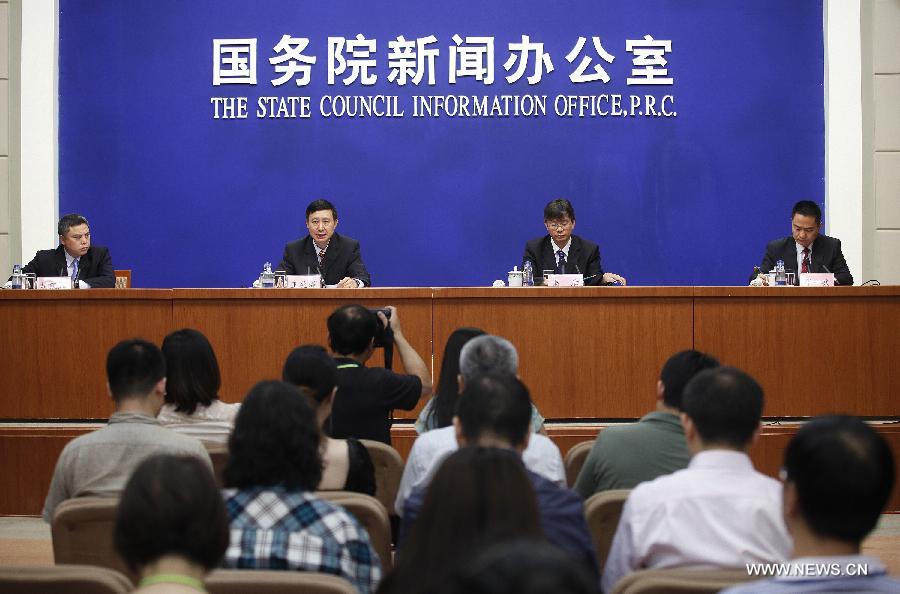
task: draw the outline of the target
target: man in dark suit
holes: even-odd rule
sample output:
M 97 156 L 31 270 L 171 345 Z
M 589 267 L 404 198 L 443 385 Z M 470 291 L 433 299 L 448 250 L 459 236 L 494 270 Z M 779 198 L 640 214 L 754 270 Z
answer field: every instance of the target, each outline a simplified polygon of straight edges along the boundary
M 830 272 L 835 275 L 835 284 L 852 286 L 853 278 L 842 252 L 840 240 L 820 234 L 822 211 L 815 202 L 803 200 L 796 203 L 792 210 L 792 236 L 772 241 L 767 245 L 763 260 L 759 268 L 762 275 L 771 272 L 779 259 L 784 262 L 786 271 L 795 273 L 795 284 L 799 284 L 799 272 L 817 273 Z M 751 276 L 751 283 L 755 279 Z
M 531 240 L 526 243 L 523 261 L 532 261 L 536 284 L 543 284 L 543 270 L 553 270 L 557 273 L 566 274 L 584 274 L 586 285 L 626 284 L 626 279 L 616 274 L 603 272 L 598 245 L 582 238 L 572 235 L 575 225 L 575 210 L 567 199 L 556 199 L 548 203 L 544 210 L 544 221 L 548 234 L 540 238 Z
M 86 218 L 78 214 L 69 214 L 62 217 L 58 224 L 58 229 L 60 245 L 55 250 L 39 250 L 31 261 L 23 267 L 23 272 L 32 273 L 39 277 L 54 277 L 67 276 L 73 279 L 73 287 L 84 288 L 113 288 L 115 284 L 115 275 L 108 249 L 100 246 L 91 246 L 90 228 Z
M 361 258 L 359 244 L 355 239 L 335 233 L 338 219 L 335 207 L 328 200 L 315 200 L 306 208 L 306 225 L 310 235 L 287 244 L 279 268 L 290 275 L 302 275 L 319 272 L 323 278 L 326 285 L 334 285 L 338 288 L 359 288 L 371 285 L 370 277 Z

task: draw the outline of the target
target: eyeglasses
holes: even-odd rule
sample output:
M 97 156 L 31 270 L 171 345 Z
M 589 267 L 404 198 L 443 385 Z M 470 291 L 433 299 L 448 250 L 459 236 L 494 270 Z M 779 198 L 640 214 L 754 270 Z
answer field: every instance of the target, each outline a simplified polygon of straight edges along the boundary
M 573 223 L 570 219 L 565 221 L 544 221 L 548 229 L 565 229 Z

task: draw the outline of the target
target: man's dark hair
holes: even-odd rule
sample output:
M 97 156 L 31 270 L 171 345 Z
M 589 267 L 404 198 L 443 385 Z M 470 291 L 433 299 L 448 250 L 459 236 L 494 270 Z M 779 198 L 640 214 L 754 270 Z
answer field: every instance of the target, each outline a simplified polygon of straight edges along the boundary
M 350 304 L 338 308 L 328 317 L 327 324 L 329 335 L 329 344 L 334 352 L 341 355 L 356 355 L 362 353 L 368 348 L 376 333 L 377 325 L 381 323 L 374 313 L 359 304 Z
M 58 223 L 58 235 L 65 236 L 70 228 L 74 226 L 78 226 L 84 224 L 90 226 L 86 218 L 79 214 L 72 213 L 62 216 Z
M 458 401 L 456 414 L 459 419 L 463 435 L 473 445 L 483 435 L 490 434 L 503 439 L 516 447 L 524 442 L 530 429 L 532 406 L 528 389 L 519 379 L 510 374 L 499 374 L 494 373 L 480 376 L 467 383 Z
M 335 361 L 321 345 L 304 345 L 294 349 L 289 355 L 284 363 L 282 377 L 284 381 L 297 387 L 305 394 L 314 400 L 317 406 L 331 395 L 337 383 L 337 369 Z
M 130 568 L 135 572 L 167 555 L 178 555 L 211 571 L 220 564 L 229 543 L 229 523 L 222 497 L 209 467 L 196 457 L 161 454 L 146 459 L 138 466 L 125 486 L 118 506 L 113 538 L 115 549 Z
M 820 207 L 815 202 L 807 200 L 801 200 L 796 203 L 792 209 L 791 218 L 793 219 L 794 215 L 799 214 L 805 216 L 812 216 L 817 224 L 821 224 L 822 214 Z
M 847 416 L 825 416 L 812 419 L 801 428 L 786 448 L 784 466 L 787 481 L 795 485 L 800 512 L 810 529 L 818 536 L 858 544 L 873 530 L 890 496 L 895 480 L 895 468 L 893 456 L 887 441 L 872 428 L 858 418 Z
M 307 206 L 305 216 L 307 221 L 312 213 L 323 210 L 331 210 L 334 220 L 338 220 L 338 214 L 335 207 L 330 201 L 322 199 L 318 199 L 313 201 Z
M 138 338 L 120 342 L 109 351 L 106 364 L 108 383 L 114 400 L 118 402 L 127 398 L 142 398 L 148 395 L 157 383 L 166 376 L 166 369 L 165 360 L 159 348 L 154 344 Z
M 763 389 L 750 375 L 736 368 L 724 366 L 703 371 L 696 375 L 685 387 L 682 402 L 682 410 L 693 422 L 703 442 L 708 445 L 724 446 L 736 449 L 743 449 L 749 444 L 759 424 L 763 407 Z
M 229 456 L 224 469 L 225 487 L 243 489 L 284 484 L 286 488 L 313 491 L 319 484 L 322 472 L 322 460 L 320 452 L 320 433 L 315 413 L 308 399 L 295 387 L 284 382 L 264 381 L 256 384 L 245 397 L 237 415 L 234 428 L 229 439 Z
M 575 215 L 574 208 L 568 199 L 556 199 L 549 202 L 544 209 L 544 220 L 555 220 L 563 218 L 567 216 L 573 221 L 575 221 Z
M 199 331 L 192 329 L 182 329 L 171 333 L 162 341 L 162 352 L 165 358 L 167 373 L 165 402 L 175 405 L 175 410 L 189 415 L 194 413 L 199 405 L 208 406 L 218 398 L 218 393 L 221 387 L 221 376 L 216 356 L 207 338 Z
M 717 368 L 720 364 L 715 358 L 707 354 L 694 350 L 685 350 L 672 355 L 665 363 L 660 373 L 660 379 L 664 386 L 663 400 L 665 405 L 677 409 L 681 409 L 684 388 L 691 379 L 698 373 L 706 369 Z

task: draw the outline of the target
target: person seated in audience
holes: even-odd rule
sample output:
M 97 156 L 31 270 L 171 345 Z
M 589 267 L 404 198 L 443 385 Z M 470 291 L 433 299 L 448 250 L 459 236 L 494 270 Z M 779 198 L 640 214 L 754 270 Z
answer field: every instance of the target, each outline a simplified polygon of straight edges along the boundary
M 405 465 L 395 504 L 396 513 L 402 517 L 405 500 L 415 487 L 425 487 L 434 468 L 448 455 L 458 448 L 455 427 L 451 425 L 429 431 L 419 436 L 414 443 Z M 471 340 L 464 345 L 460 354 L 460 374 L 457 379 L 461 391 L 476 378 L 489 373 L 503 373 L 515 376 L 518 370 L 518 355 L 512 343 L 501 337 L 490 335 L 482 335 Z M 527 441 L 523 461 L 530 470 L 561 486 L 566 486 L 565 468 L 558 448 L 547 436 L 536 433 Z M 531 404 L 530 429 L 534 429 L 535 407 Z
M 117 512 L 113 538 L 116 551 L 125 562 L 140 578 L 137 592 L 141 594 L 194 594 L 205 591 L 203 581 L 206 575 L 220 564 L 229 542 L 229 527 L 224 503 L 211 471 L 194 456 L 154 455 L 142 462 L 128 481 L 122 494 Z
M 466 561 L 458 565 L 446 582 L 437 592 L 441 594 L 596 594 L 599 590 L 599 584 L 586 570 L 560 549 L 548 543 L 521 539 L 498 543 L 491 546 L 476 548 Z
M 412 410 L 423 396 L 432 393 L 432 382 L 430 369 L 405 338 L 396 307 L 387 307 L 391 314 L 389 321 L 381 311 L 376 314 L 360 305 L 353 304 L 340 307 L 330 315 L 327 322 L 330 346 L 337 359 L 339 395 L 334 400 L 328 428 L 330 437 L 368 439 L 391 445 L 391 414 L 393 409 Z M 374 353 L 374 341 L 379 324 L 393 331 L 393 344 L 407 374 L 400 374 L 384 368 L 366 367 L 366 363 Z
M 679 417 L 684 386 L 695 375 L 705 369 L 718 367 L 718 360 L 694 349 L 677 353 L 669 358 L 663 367 L 656 385 L 656 410 L 647 414 L 636 423 L 605 428 L 598 435 L 579 474 L 574 489 L 585 499 L 598 492 L 615 489 L 631 489 L 643 482 L 687 467 L 690 457 Z
M 165 357 L 167 370 L 166 401 L 157 417 L 163 425 L 178 432 L 211 443 L 226 443 L 239 407 L 238 403 L 233 404 L 222 402 L 218 395 L 221 385 L 221 378 L 217 359 L 210 343 L 202 333 L 193 329 L 182 329 L 169 334 L 162 343 L 162 351 Z
M 314 492 L 322 478 L 321 440 L 315 412 L 304 395 L 295 387 L 284 382 L 264 381 L 255 385 L 244 399 L 229 441 L 229 456 L 224 469 L 224 497 L 230 522 L 230 542 L 222 565 L 227 568 L 300 570 L 328 573 L 346 578 L 363 594 L 374 591 L 381 577 L 380 562 L 366 531 L 353 516 L 341 507 L 318 497 Z
M 451 425 L 456 402 L 461 389 L 460 382 L 460 355 L 463 347 L 472 339 L 486 334 L 482 329 L 462 327 L 454 331 L 449 337 L 444 350 L 439 383 L 435 394 L 428 402 L 419 415 L 415 425 L 418 434 Z M 544 433 L 543 428 L 544 419 L 532 404 L 532 428 L 534 432 Z
M 527 387 L 517 378 L 509 374 L 489 374 L 480 376 L 467 383 L 459 400 L 453 426 L 461 449 L 468 447 L 497 447 L 513 451 L 521 457 L 530 439 L 538 437 L 530 432 L 531 402 Z M 536 495 L 541 524 L 548 541 L 567 551 L 599 580 L 599 571 L 595 547 L 585 520 L 583 500 L 573 491 L 563 488 L 528 469 L 527 475 Z M 423 498 L 435 491 L 444 497 L 458 497 L 458 489 L 444 488 L 432 482 L 426 486 L 413 489 L 406 501 L 401 518 L 399 541 L 405 551 L 414 544 L 403 542 L 410 529 L 414 530 L 425 518 L 419 519 Z M 438 466 L 437 474 L 444 468 L 445 461 Z M 504 486 L 509 493 L 513 490 L 511 486 Z
M 475 547 L 524 538 L 534 542 L 544 539 L 538 515 L 538 505 L 532 483 L 519 457 L 513 450 L 490 447 L 470 447 L 461 449 L 447 458 L 438 470 L 421 504 L 421 512 L 405 547 L 398 554 L 394 569 L 385 578 L 378 590 L 379 594 L 431 594 L 440 588 L 451 573 Z
M 777 481 L 754 470 L 747 452 L 757 436 L 763 407 L 763 390 L 755 380 L 743 371 L 728 366 L 702 371 L 690 381 L 684 391 L 681 417 L 689 450 L 693 456 L 687 468 L 638 485 L 628 497 L 612 542 L 602 580 L 603 591 L 609 592 L 622 577 L 638 569 L 695 568 L 743 569 L 747 563 L 781 562 L 787 558 L 792 544 L 781 515 L 781 487 Z
M 874 557 L 861 554 L 861 543 L 875 527 L 890 497 L 895 481 L 895 462 L 889 445 L 883 436 L 858 418 L 846 416 L 826 416 L 813 419 L 801 428 L 786 448 L 782 475 L 783 481 L 784 519 L 794 540 L 793 559 L 787 563 L 784 574 L 765 581 L 746 583 L 728 590 L 728 594 L 769 594 L 810 592 L 900 593 L 900 580 L 888 577 L 884 563 Z
M 306 345 L 294 349 L 285 361 L 282 379 L 298 388 L 309 400 L 316 412 L 317 424 L 322 428 L 331 411 L 334 398 L 337 392 L 337 365 L 324 348 L 318 345 Z M 375 471 L 369 452 L 359 440 L 352 438 L 344 440 L 333 439 L 322 433 L 321 438 L 322 442 L 323 474 L 317 490 L 346 490 L 375 495 Z
M 154 344 L 140 339 L 121 341 L 110 350 L 106 363 L 109 393 L 115 402 L 115 410 L 105 427 L 74 439 L 65 446 L 58 459 L 43 510 L 44 521 L 51 522 L 57 506 L 67 499 L 88 496 L 118 496 L 135 468 L 149 455 L 163 453 L 194 455 L 212 470 L 212 463 L 206 449 L 201 442 L 162 427 L 156 417 L 163 403 L 166 386 L 166 367 L 162 353 Z

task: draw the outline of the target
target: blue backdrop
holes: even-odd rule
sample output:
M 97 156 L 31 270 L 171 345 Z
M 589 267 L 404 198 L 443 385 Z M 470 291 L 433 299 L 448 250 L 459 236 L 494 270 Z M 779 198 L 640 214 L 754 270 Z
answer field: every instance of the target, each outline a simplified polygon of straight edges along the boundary
M 789 234 L 789 208 L 798 199 L 824 200 L 823 34 L 821 0 L 644 0 L 491 2 L 460 0 L 437 3 L 403 0 L 390 2 L 263 0 L 59 0 L 59 164 L 60 212 L 81 212 L 91 220 L 94 242 L 110 247 L 115 267 L 133 268 L 136 287 L 247 286 L 267 259 L 277 265 L 285 243 L 306 234 L 303 209 L 312 198 L 328 198 L 339 207 L 339 232 L 358 238 L 375 286 L 487 285 L 520 262 L 525 241 L 543 234 L 542 207 L 553 197 L 569 197 L 578 212 L 576 233 L 600 243 L 604 267 L 639 285 L 742 284 L 761 257 L 766 240 Z M 411 95 L 459 95 L 547 95 L 547 116 L 538 118 L 411 118 Z M 556 117 L 552 100 L 557 95 L 625 94 L 671 96 L 676 117 Z M 327 37 L 360 35 L 377 40 L 374 86 L 327 84 Z M 389 83 L 388 41 L 436 36 L 436 86 Z M 448 84 L 448 58 L 453 35 L 494 37 L 495 82 L 489 86 L 469 78 Z M 257 38 L 257 85 L 213 85 L 213 39 Z M 322 95 L 396 95 L 407 114 L 402 118 L 321 118 L 316 111 Z M 627 86 L 634 57 L 625 42 L 648 35 L 673 43 L 665 57 L 672 86 Z M 311 40 L 303 54 L 317 57 L 308 86 L 271 86 L 273 48 L 284 34 Z M 507 43 L 520 41 L 523 33 L 544 44 L 555 68 L 536 85 L 506 82 Z M 256 119 L 256 97 L 310 95 L 314 114 L 308 119 Z M 565 61 L 580 35 L 588 40 L 581 54 L 604 66 L 611 81 L 574 84 L 568 77 L 580 60 Z M 214 119 L 210 97 L 248 97 L 249 119 Z M 597 35 L 614 62 L 601 61 L 591 43 Z

